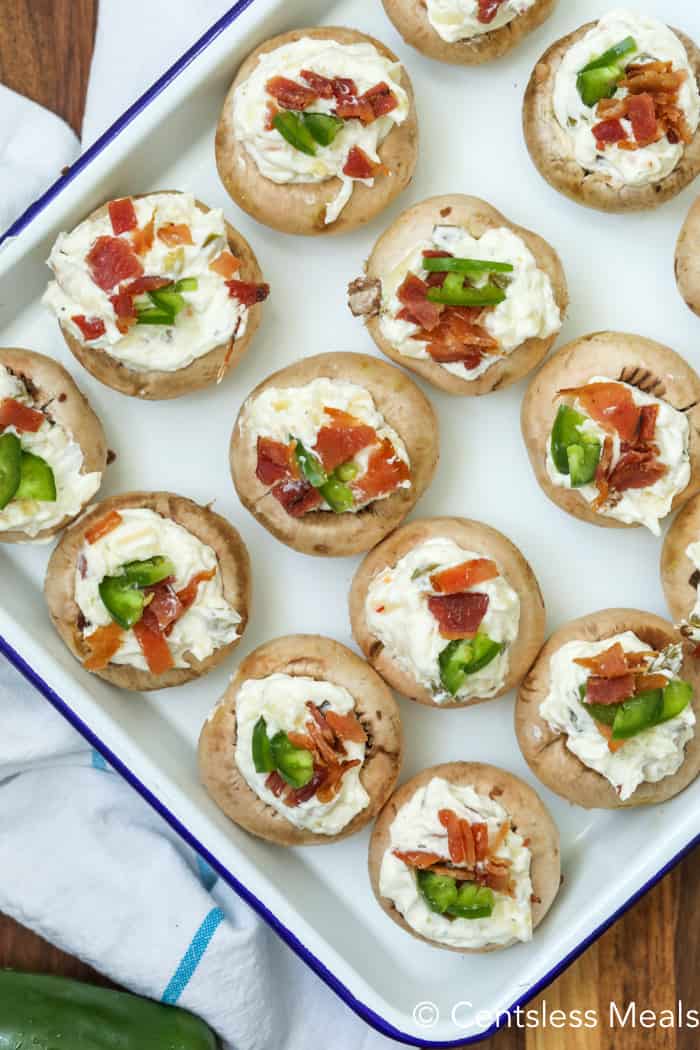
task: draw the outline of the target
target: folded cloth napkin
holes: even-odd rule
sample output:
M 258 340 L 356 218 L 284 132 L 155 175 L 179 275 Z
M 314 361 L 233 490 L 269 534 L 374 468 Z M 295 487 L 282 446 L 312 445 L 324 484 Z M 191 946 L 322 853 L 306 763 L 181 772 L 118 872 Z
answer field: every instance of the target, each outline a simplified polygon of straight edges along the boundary
M 237 1050 L 304 1050 L 331 1037 L 334 1050 L 383 1050 L 395 1044 L 370 1030 L 324 986 L 258 918 L 85 743 L 0 656 L 0 909 L 133 991 L 185 1007 L 202 1016 L 218 1032 L 225 1046 Z M 96 43 L 82 141 L 87 145 L 230 5 L 228 0 L 101 0 Z M 77 141 L 61 120 L 0 86 L 0 231 L 77 155 Z M 112 46 L 126 37 L 129 48 Z

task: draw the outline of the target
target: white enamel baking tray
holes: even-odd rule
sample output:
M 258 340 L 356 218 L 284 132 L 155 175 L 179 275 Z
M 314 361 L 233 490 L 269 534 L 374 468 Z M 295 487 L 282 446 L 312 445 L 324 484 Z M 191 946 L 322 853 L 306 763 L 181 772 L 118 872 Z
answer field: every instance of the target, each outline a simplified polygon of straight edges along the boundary
M 693 190 L 654 213 L 613 217 L 587 211 L 558 196 L 539 178 L 527 156 L 520 129 L 520 102 L 531 67 L 549 42 L 609 8 L 605 0 L 564 0 L 555 16 L 513 55 L 487 69 L 450 68 L 423 58 L 402 44 L 377 0 L 241 0 L 4 236 L 0 258 L 0 345 L 24 345 L 66 363 L 102 418 L 117 459 L 109 469 L 102 496 L 133 488 L 171 489 L 204 503 L 210 501 L 240 529 L 250 549 L 254 571 L 253 618 L 236 658 L 273 636 L 296 631 L 325 633 L 352 645 L 346 603 L 356 559 L 325 561 L 297 555 L 277 543 L 242 510 L 229 478 L 226 447 L 237 410 L 250 389 L 268 373 L 300 357 L 334 349 L 375 352 L 370 340 L 345 307 L 345 289 L 384 226 L 410 204 L 435 193 L 464 192 L 483 196 L 515 221 L 539 231 L 558 248 L 568 274 L 572 304 L 561 340 L 606 327 L 642 333 L 670 344 L 700 368 L 700 323 L 683 305 L 673 280 L 673 246 Z M 366 873 L 367 831 L 333 846 L 286 852 L 248 836 L 225 819 L 198 784 L 195 747 L 200 726 L 227 683 L 232 664 L 189 686 L 143 697 L 120 692 L 82 671 L 53 632 L 40 593 L 48 547 L 0 547 L 0 647 L 45 696 L 354 1010 L 384 1034 L 415 1046 L 455 1046 L 484 1037 L 498 1014 L 538 992 L 698 840 L 700 782 L 663 807 L 621 813 L 585 812 L 540 789 L 561 829 L 564 879 L 558 901 L 531 943 L 490 955 L 461 957 L 411 940 L 375 905 Z M 259 334 L 242 365 L 219 386 L 173 402 L 141 403 L 97 384 L 68 354 L 55 323 L 38 304 L 49 273 L 43 264 L 54 237 L 107 198 L 160 188 L 186 189 L 223 210 L 251 241 L 273 290 Z M 414 79 L 423 145 L 414 183 L 399 202 L 367 228 L 336 240 L 287 238 L 255 224 L 229 201 L 216 176 L 212 143 L 218 111 L 239 61 L 262 39 L 285 29 L 320 23 L 349 25 L 376 35 L 397 51 Z M 658 574 L 659 541 L 644 531 L 597 530 L 563 514 L 543 497 L 531 473 L 518 428 L 523 383 L 485 399 L 453 399 L 425 387 L 440 416 L 443 454 L 435 481 L 415 513 L 474 516 L 506 532 L 530 559 L 542 585 L 552 629 L 575 616 L 608 606 L 629 605 L 665 614 Z M 401 699 L 407 743 L 403 779 L 436 762 L 460 759 L 495 762 L 537 785 L 519 754 L 512 727 L 512 697 L 464 710 L 435 711 Z M 666 18 L 700 40 L 700 13 L 695 0 L 639 0 L 639 9 Z

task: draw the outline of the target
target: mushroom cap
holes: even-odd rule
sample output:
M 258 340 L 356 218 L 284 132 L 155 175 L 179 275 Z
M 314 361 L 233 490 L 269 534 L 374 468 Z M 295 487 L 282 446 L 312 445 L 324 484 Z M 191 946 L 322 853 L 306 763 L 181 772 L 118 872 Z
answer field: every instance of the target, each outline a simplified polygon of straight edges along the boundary
M 679 291 L 689 307 L 694 313 L 700 316 L 700 196 L 690 208 L 678 238 L 675 251 L 675 272 Z

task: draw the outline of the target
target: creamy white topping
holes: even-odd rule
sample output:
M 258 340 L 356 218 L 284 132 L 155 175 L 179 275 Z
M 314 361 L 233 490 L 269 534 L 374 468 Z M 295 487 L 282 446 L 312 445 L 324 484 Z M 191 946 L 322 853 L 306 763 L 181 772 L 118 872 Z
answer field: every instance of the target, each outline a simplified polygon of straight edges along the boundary
M 195 601 L 174 625 L 167 640 L 177 668 L 189 667 L 186 655 L 190 655 L 201 661 L 237 638 L 241 616 L 224 598 L 222 577 L 215 551 L 175 521 L 144 508 L 127 508 L 119 511 L 123 522 L 97 542 L 83 544 L 75 569 L 75 600 L 86 622 L 84 633 L 86 640 L 98 628 L 114 622 L 99 594 L 99 585 L 105 576 L 119 575 L 124 564 L 161 555 L 170 559 L 176 569 L 172 586 L 175 592 L 185 588 L 195 575 L 215 569 L 215 576 L 199 584 Z M 110 662 L 147 670 L 147 665 L 134 630 L 124 631 L 121 646 Z
M 591 673 L 573 660 L 595 656 L 619 642 L 625 652 L 649 652 L 649 646 L 629 631 L 595 642 L 573 641 L 562 646 L 550 659 L 550 688 L 547 697 L 540 705 L 539 712 L 553 730 L 566 734 L 566 746 L 583 764 L 605 776 L 625 802 L 643 782 L 655 783 L 676 772 L 683 763 L 685 745 L 693 737 L 696 717 L 690 704 L 677 716 L 659 725 L 647 729 L 628 739 L 618 751 L 611 752 L 606 739 L 580 700 L 580 689 Z M 669 665 L 654 665 L 654 672 L 664 673 L 670 680 L 680 672 L 680 662 L 674 653 Z
M 380 326 L 383 335 L 399 353 L 411 358 L 431 360 L 426 342 L 416 338 L 419 327 L 396 316 L 403 307 L 396 294 L 409 272 L 425 279 L 428 273 L 422 269 L 422 253 L 427 250 L 449 251 L 454 257 L 510 263 L 514 268 L 505 287 L 506 299 L 494 308 L 485 310 L 482 325 L 499 344 L 498 352 L 485 355 L 475 368 L 467 368 L 464 362 L 441 363 L 442 368 L 461 379 L 472 380 L 485 372 L 505 354 L 510 353 L 530 338 L 547 338 L 561 328 L 562 321 L 549 275 L 537 266 L 537 261 L 523 240 L 507 227 L 489 229 L 478 239 L 459 226 L 439 225 L 434 227 L 431 239 L 421 242 L 392 272 L 381 275 L 382 299 Z M 488 282 L 486 275 L 472 282 L 478 286 Z
M 292 437 L 301 441 L 308 451 L 314 449 L 320 428 L 334 423 L 324 410 L 329 407 L 344 411 L 375 430 L 379 441 L 386 439 L 391 441 L 396 456 L 411 467 L 405 444 L 393 428 L 389 427 L 375 405 L 372 396 L 365 388 L 353 383 L 323 377 L 314 380 L 302 387 L 279 388 L 269 387 L 247 401 L 241 414 L 240 429 L 254 445 L 259 437 L 263 436 L 286 445 Z M 365 473 L 374 444 L 362 450 L 352 458 L 358 468 L 358 479 Z M 400 483 L 399 488 L 410 488 L 410 479 Z M 358 501 L 351 512 L 361 509 L 362 503 Z M 323 502 L 317 509 L 328 509 L 327 503 Z
M 428 18 L 431 25 L 442 39 L 451 43 L 473 37 L 499 29 L 533 6 L 536 0 L 506 0 L 499 6 L 493 19 L 489 22 L 483 22 L 478 18 L 480 7 L 478 0 L 426 0 Z
M 342 686 L 305 677 L 276 673 L 261 679 L 246 679 L 236 695 L 237 737 L 235 751 L 236 764 L 255 794 L 297 827 L 307 829 L 321 835 L 336 835 L 369 803 L 369 797 L 360 780 L 361 764 L 344 774 L 338 794 L 329 803 L 322 803 L 315 797 L 294 807 L 288 806 L 264 785 L 268 774 L 256 772 L 252 754 L 252 736 L 255 725 L 262 715 L 266 721 L 268 737 L 272 738 L 278 731 L 303 733 L 311 716 L 305 702 L 312 701 L 317 707 L 343 714 L 354 712 L 355 704 L 352 695 Z M 365 760 L 366 743 L 343 741 L 347 754 L 342 761 Z
M 502 575 L 468 589 L 473 592 L 485 594 L 489 597 L 488 609 L 479 629 L 495 641 L 505 643 L 499 655 L 483 668 L 471 674 L 455 697 L 446 691 L 440 682 L 439 655 L 450 643 L 440 635 L 438 622 L 428 608 L 428 598 L 436 592 L 430 584 L 430 574 L 488 555 L 463 549 L 451 539 L 436 537 L 419 544 L 400 559 L 395 566 L 384 569 L 373 578 L 369 586 L 365 603 L 365 616 L 370 633 L 382 642 L 391 658 L 421 685 L 432 693 L 437 703 L 446 704 L 471 698 L 493 696 L 503 685 L 509 668 L 509 647 L 517 638 L 520 614 L 520 601 L 517 594 Z
M 22 531 L 31 539 L 35 538 L 40 532 L 58 525 L 64 518 L 76 516 L 98 490 L 102 476 L 101 472 L 82 473 L 84 459 L 82 449 L 69 432 L 47 417 L 36 433 L 19 431 L 14 427 L 5 427 L 3 433 L 14 433 L 21 442 L 22 450 L 44 459 L 53 471 L 56 488 L 56 501 L 12 500 L 0 512 L 0 533 L 15 530 Z M 35 409 L 39 409 L 22 380 L 0 364 L 0 399 L 11 398 Z
M 391 845 L 383 857 L 380 872 L 380 893 L 391 900 L 409 925 L 418 933 L 432 940 L 455 947 L 480 948 L 490 944 L 505 945 L 515 941 L 529 941 L 532 935 L 531 897 L 532 887 L 530 876 L 531 854 L 520 835 L 511 829 L 494 855 L 511 861 L 510 870 L 514 886 L 514 896 L 495 892 L 495 904 L 491 917 L 475 919 L 451 918 L 432 911 L 418 889 L 415 872 L 394 854 L 393 850 L 434 852 L 447 859 L 449 855 L 447 832 L 438 819 L 440 809 L 449 809 L 473 823 L 486 822 L 491 840 L 510 816 L 498 802 L 476 793 L 471 786 L 458 786 L 436 776 L 425 787 L 420 787 L 399 810 L 391 826 Z
M 666 136 L 656 143 L 636 150 L 626 150 L 614 143 L 599 151 L 592 129 L 601 119 L 592 107 L 585 105 L 577 88 L 577 75 L 587 64 L 630 36 L 634 39 L 637 49 L 625 56 L 623 62 L 625 67 L 632 62 L 652 60 L 673 62 L 673 71 L 686 70 L 687 76 L 678 93 L 678 103 L 693 134 L 697 130 L 700 114 L 700 94 L 685 48 L 673 31 L 656 19 L 626 10 L 615 10 L 604 15 L 588 33 L 567 51 L 556 74 L 553 95 L 554 112 L 558 122 L 568 135 L 572 155 L 582 168 L 604 174 L 613 186 L 641 186 L 657 182 L 670 174 L 677 165 L 683 153 L 683 143 L 670 143 Z M 630 122 L 624 118 L 622 122 L 629 138 L 633 138 Z M 624 98 L 625 89 L 619 89 L 615 97 Z
M 209 269 L 209 264 L 228 247 L 223 213 L 219 208 L 205 212 L 198 208 L 192 193 L 167 194 L 160 193 L 133 200 L 139 227 L 144 228 L 153 217 L 155 233 L 152 247 L 140 258 L 145 275 L 162 277 L 175 282 L 188 276 L 197 280 L 197 290 L 181 292 L 187 305 L 177 316 L 175 325 L 136 324 L 124 335 L 118 328 L 115 310 L 110 298 L 134 278 L 129 278 L 107 293 L 94 282 L 86 258 L 98 237 L 115 235 L 109 215 L 83 221 L 71 233 L 61 233 L 52 249 L 48 262 L 55 275 L 42 300 L 72 336 L 84 342 L 84 334 L 71 318 L 78 316 L 101 320 L 106 328 L 105 334 L 85 344 L 103 350 L 134 371 L 178 371 L 234 337 L 239 338 L 245 333 L 247 310 L 230 292 L 223 276 Z M 169 223 L 188 225 L 194 244 L 170 246 L 157 236 L 159 228 Z M 131 244 L 131 232 L 120 237 Z M 154 305 L 142 297 L 145 307 Z
M 260 56 L 253 72 L 235 91 L 233 101 L 233 122 L 236 138 L 242 142 L 262 175 L 276 183 L 319 183 L 335 176 L 342 181 L 338 196 L 327 206 L 325 219 L 326 225 L 334 222 L 350 198 L 355 180 L 342 173 L 349 153 L 353 146 L 361 148 L 373 162 L 380 163 L 378 148 L 393 128 L 405 121 L 409 111 L 409 99 L 401 84 L 401 65 L 381 55 L 371 43 L 340 44 L 333 40 L 320 40 L 304 37 Z M 335 77 L 349 78 L 355 82 L 359 95 L 383 82 L 389 86 L 399 103 L 394 110 L 365 126 L 357 119 L 348 119 L 329 146 L 318 146 L 314 156 L 293 148 L 277 130 L 268 128 L 268 102 L 274 101 L 265 88 L 271 78 L 279 76 L 304 84 L 300 74 L 303 69 L 331 79 Z M 337 100 L 317 98 L 308 111 L 329 114 L 335 110 Z M 374 179 L 359 180 L 372 187 Z
M 645 525 L 654 535 L 660 535 L 660 521 L 669 513 L 674 497 L 684 490 L 690 479 L 690 467 L 688 447 L 689 427 L 686 416 L 666 402 L 625 383 L 620 383 L 630 390 L 635 404 L 639 406 L 654 404 L 659 406 L 654 441 L 658 448 L 657 460 L 667 467 L 666 473 L 657 481 L 644 488 L 627 490 L 597 509 L 597 513 L 612 517 L 624 523 Z M 594 419 L 587 417 L 580 430 L 599 439 L 602 448 L 606 435 L 613 438 L 612 470 L 622 456 L 620 436 L 616 433 L 604 430 Z M 549 478 L 557 486 L 571 488 L 571 477 L 559 472 L 552 458 L 551 441 L 547 440 L 546 467 Z M 576 489 L 587 503 L 593 503 L 599 494 L 595 484 L 591 483 Z M 602 376 L 596 376 L 588 380 L 589 384 L 600 382 L 618 382 Z M 586 417 L 586 411 L 577 398 L 573 407 Z

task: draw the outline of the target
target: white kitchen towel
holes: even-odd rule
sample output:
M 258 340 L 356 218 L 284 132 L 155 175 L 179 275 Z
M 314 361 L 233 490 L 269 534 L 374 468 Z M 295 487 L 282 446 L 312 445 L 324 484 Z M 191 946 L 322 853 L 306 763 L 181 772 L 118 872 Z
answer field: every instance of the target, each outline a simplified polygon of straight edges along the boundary
M 207 867 L 0 656 L 0 909 L 133 991 L 188 1008 L 210 1022 L 229 1050 L 306 1050 L 310 1046 L 330 1043 L 334 1050 L 387 1050 L 395 1044 L 369 1029 L 322 984 L 236 895 Z M 82 142 L 91 142 L 213 22 L 232 5 L 226 0 L 101 0 Z M 76 155 L 78 143 L 62 121 L 0 86 L 0 232 L 38 195 Z

